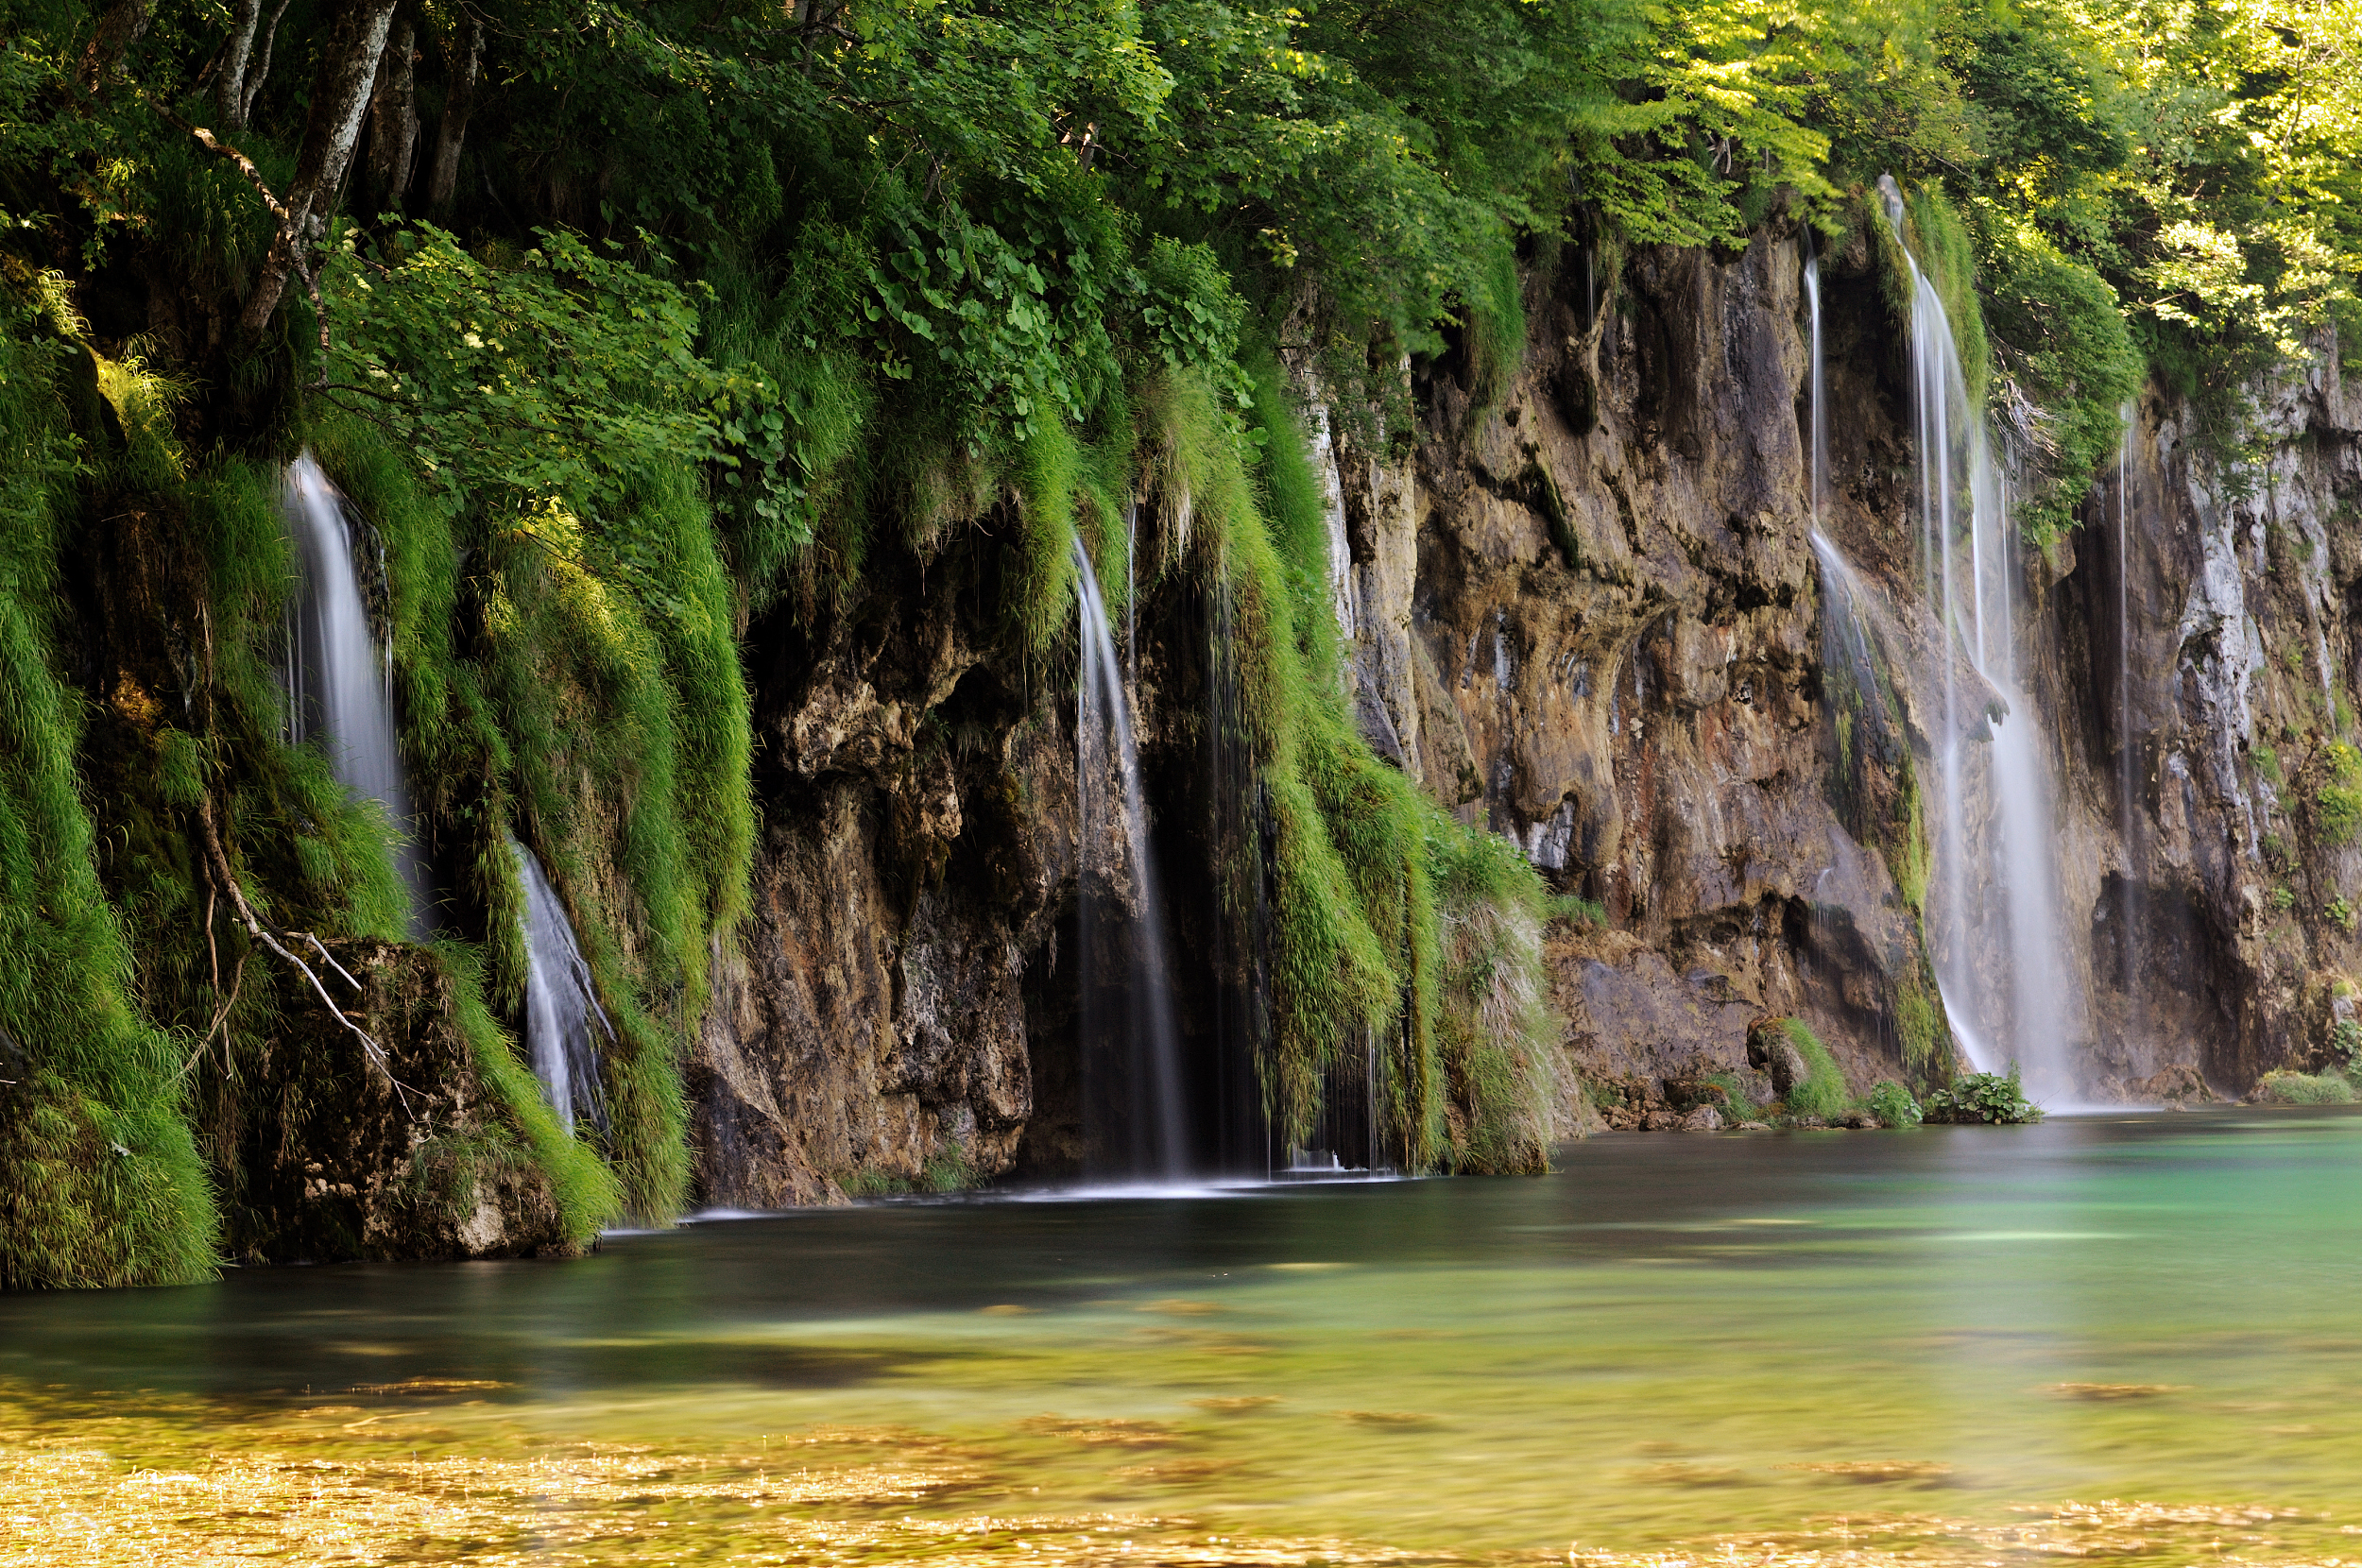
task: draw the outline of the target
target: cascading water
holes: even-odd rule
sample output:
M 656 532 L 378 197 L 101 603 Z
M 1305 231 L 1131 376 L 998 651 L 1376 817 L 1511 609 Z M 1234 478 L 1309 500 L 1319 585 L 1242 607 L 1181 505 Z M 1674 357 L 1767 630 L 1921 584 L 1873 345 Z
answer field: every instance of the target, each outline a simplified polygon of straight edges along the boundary
M 1955 1031 L 1981 1069 L 1997 1067 L 1994 1052 L 2023 1068 L 2029 1092 L 2055 1102 L 2076 1096 L 2069 1057 L 2081 1014 L 2056 917 L 2055 840 L 2043 734 L 2032 701 L 2017 685 L 2012 594 L 2018 546 L 2007 505 L 2007 482 L 1980 412 L 1973 406 L 1943 302 L 1904 246 L 1904 209 L 1900 190 L 1890 176 L 1879 182 L 1883 205 L 1910 273 L 1913 296 L 1911 347 L 1926 593 L 1940 619 L 1941 733 L 1935 736 L 1938 820 L 1931 924 L 1939 985 Z M 1975 679 L 1962 680 L 1964 658 Z
M 571 1133 L 578 1117 L 604 1128 L 606 1122 L 598 1040 L 592 1035 L 593 1024 L 610 1044 L 614 1038 L 613 1026 L 598 1003 L 589 965 L 581 954 L 570 920 L 539 861 L 527 847 L 511 839 L 526 897 L 524 927 L 527 964 L 525 1031 L 530 1062 L 562 1124 Z
M 1170 990 L 1168 956 L 1129 701 L 1104 599 L 1088 556 L 1078 541 L 1074 547 L 1082 644 L 1078 669 L 1076 746 L 1080 840 L 1085 864 L 1078 899 L 1082 1034 L 1087 1127 L 1094 1173 L 1177 1181 L 1187 1174 L 1188 1150 L 1178 1030 Z M 1110 1017 L 1097 964 L 1119 943 L 1126 953 L 1120 1022 Z M 1129 898 L 1111 882 L 1129 877 Z M 1108 857 L 1120 843 L 1120 864 Z
M 340 498 L 308 452 L 289 466 L 284 478 L 284 509 L 301 577 L 286 611 L 287 661 L 284 673 L 292 741 L 320 741 L 338 779 L 354 796 L 381 803 L 389 823 L 395 866 L 409 895 L 409 927 L 414 938 L 431 934 L 427 910 L 430 878 L 416 843 L 416 824 L 396 739 L 390 653 L 378 646 L 365 602 L 352 526 Z

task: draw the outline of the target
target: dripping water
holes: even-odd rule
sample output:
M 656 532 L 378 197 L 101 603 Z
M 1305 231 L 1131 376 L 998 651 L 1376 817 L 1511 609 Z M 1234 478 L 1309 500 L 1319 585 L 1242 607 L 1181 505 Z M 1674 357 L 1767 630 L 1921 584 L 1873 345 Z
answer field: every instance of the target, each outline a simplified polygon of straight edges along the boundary
M 1082 647 L 1078 669 L 1076 747 L 1080 845 L 1086 864 L 1078 897 L 1082 1036 L 1090 1156 L 1101 1174 L 1180 1180 L 1186 1173 L 1186 1118 L 1180 1073 L 1178 1031 L 1170 991 L 1168 957 L 1129 703 L 1102 592 L 1087 552 L 1074 543 Z M 1104 956 L 1121 946 L 1124 970 L 1113 988 L 1103 984 L 1097 969 Z M 1121 866 L 1107 870 L 1106 856 L 1121 844 Z M 1121 1000 L 1120 1017 L 1108 1004 L 1110 988 Z M 1117 878 L 1128 877 L 1128 896 Z
M 538 858 L 520 842 L 510 841 L 526 895 L 523 927 L 527 963 L 525 1031 L 530 1062 L 562 1124 L 570 1133 L 579 1117 L 604 1130 L 607 1124 L 600 1068 L 600 1046 L 592 1026 L 611 1044 L 614 1039 L 613 1026 L 597 1000 L 592 979 L 565 910 Z
M 397 741 L 390 651 L 378 644 L 364 598 L 355 521 L 308 451 L 288 467 L 283 480 L 283 507 L 300 575 L 286 610 L 287 661 L 283 671 L 290 739 L 295 744 L 317 740 L 328 756 L 336 778 L 354 798 L 378 802 L 387 819 L 394 866 L 406 892 L 409 933 L 418 940 L 430 934 L 427 912 L 429 875 L 416 842 L 417 827 Z
M 2017 680 L 2011 585 L 2019 550 L 2009 512 L 2007 480 L 1980 412 L 1973 406 L 1943 300 L 1905 248 L 1913 292 L 1911 341 L 1926 593 L 1939 617 L 1943 731 L 1936 741 L 1938 828 L 1933 927 L 1939 984 L 1955 1033 L 1983 1070 L 2010 1060 L 2024 1068 L 2030 1093 L 2057 1101 L 2075 1093 L 2068 1054 L 2081 1008 L 2061 959 L 2065 948 L 2056 916 L 2055 838 L 2040 716 Z M 1900 247 L 1904 233 L 1900 189 L 1889 176 L 1879 183 L 1887 216 Z M 1961 680 L 1963 658 L 1976 680 Z

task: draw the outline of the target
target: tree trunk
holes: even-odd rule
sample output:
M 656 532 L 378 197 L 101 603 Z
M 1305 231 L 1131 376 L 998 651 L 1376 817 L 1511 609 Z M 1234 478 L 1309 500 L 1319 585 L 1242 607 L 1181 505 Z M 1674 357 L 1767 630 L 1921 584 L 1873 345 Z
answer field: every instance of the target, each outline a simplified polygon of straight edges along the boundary
M 260 54 L 251 63 L 240 94 L 235 123 L 241 128 L 250 121 L 254 103 L 268 75 L 277 31 L 290 0 L 278 0 L 267 26 L 263 31 Z
M 364 185 L 369 210 L 364 216 L 400 210 L 409 186 L 418 125 L 415 104 L 414 47 L 415 26 L 405 14 L 393 24 L 379 67 L 369 120 L 369 144 Z
M 331 14 L 296 173 L 285 198 L 287 216 L 277 234 L 240 321 L 248 336 L 259 336 L 275 312 L 292 272 L 309 273 L 308 251 L 325 229 L 325 218 L 347 172 L 368 104 L 397 0 L 343 0 Z
M 101 16 L 98 27 L 85 54 L 81 74 L 84 90 L 94 93 L 115 75 L 125 56 L 145 32 L 151 19 L 153 0 L 115 0 Z
M 483 25 L 471 14 L 460 32 L 446 43 L 449 86 L 438 128 L 427 194 L 427 210 L 438 217 L 446 213 L 455 196 L 458 162 L 471 111 L 483 47 Z
M 264 0 L 238 0 L 231 29 L 215 85 L 216 99 L 224 128 L 232 131 L 244 128 L 247 98 L 245 89 L 248 69 L 263 13 Z

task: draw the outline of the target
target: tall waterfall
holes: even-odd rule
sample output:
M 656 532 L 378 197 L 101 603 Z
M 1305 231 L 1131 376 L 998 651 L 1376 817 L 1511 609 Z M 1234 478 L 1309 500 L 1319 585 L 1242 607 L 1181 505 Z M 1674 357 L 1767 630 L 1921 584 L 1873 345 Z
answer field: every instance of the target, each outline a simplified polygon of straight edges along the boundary
M 1187 1134 L 1179 1036 L 1170 988 L 1168 954 L 1127 691 L 1104 599 L 1088 556 L 1078 541 L 1072 549 L 1077 571 L 1081 644 L 1077 683 L 1076 765 L 1083 871 L 1078 900 L 1081 1008 L 1087 1132 L 1095 1173 L 1177 1181 L 1187 1173 Z M 1118 1007 L 1113 1005 L 1098 964 L 1118 945 L 1126 956 Z
M 571 1133 L 578 1116 L 603 1127 L 606 1120 L 600 1068 L 600 1048 L 592 1025 L 612 1043 L 614 1029 L 597 1000 L 589 965 L 581 954 L 568 916 L 539 859 L 520 842 L 510 840 L 526 895 L 524 930 L 527 963 L 525 1031 L 530 1062 L 563 1126 Z
M 1942 704 L 1935 747 L 1937 830 L 1931 923 L 1939 984 L 1956 1033 L 1979 1067 L 1990 1071 L 2009 1061 L 2023 1067 L 2030 1093 L 2055 1100 L 2074 1097 L 2069 1041 L 2081 1016 L 2056 915 L 2055 839 L 2043 728 L 2030 698 L 2017 684 L 2013 590 L 2020 550 L 2007 503 L 2008 484 L 1981 411 L 1974 406 L 1942 298 L 1904 247 L 1902 194 L 1890 176 L 1879 182 L 1884 208 L 1910 272 L 1913 299 L 1910 335 L 1926 593 L 1944 638 L 1936 654 Z
M 327 750 L 336 777 L 354 796 L 380 802 L 392 828 L 394 863 L 409 895 L 409 928 L 414 938 L 431 933 L 427 910 L 430 877 L 415 840 L 416 823 L 396 739 L 390 651 L 378 646 L 365 602 L 351 523 L 336 491 L 307 451 L 289 466 L 283 483 L 283 505 L 301 576 L 286 610 L 287 661 L 284 672 L 291 737 L 298 744 L 317 737 Z

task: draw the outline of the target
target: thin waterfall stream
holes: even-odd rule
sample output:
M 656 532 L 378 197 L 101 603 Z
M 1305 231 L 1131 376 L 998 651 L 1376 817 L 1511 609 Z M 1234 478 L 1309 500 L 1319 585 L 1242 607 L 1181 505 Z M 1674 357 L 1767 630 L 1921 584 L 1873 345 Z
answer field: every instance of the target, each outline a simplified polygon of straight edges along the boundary
M 563 1126 L 571 1133 L 579 1119 L 605 1128 L 606 1118 L 599 1044 L 592 1026 L 611 1044 L 614 1027 L 598 1001 L 592 977 L 564 907 L 540 862 L 527 846 L 510 840 L 526 896 L 523 925 L 527 962 L 525 1031 L 529 1060 Z
M 1187 1116 L 1181 1075 L 1179 1033 L 1170 986 L 1170 965 L 1127 686 L 1102 591 L 1087 554 L 1078 540 L 1074 545 L 1081 641 L 1077 676 L 1076 764 L 1080 845 L 1086 865 L 1078 895 L 1080 1015 L 1089 1162 L 1096 1175 L 1180 1181 L 1188 1172 Z M 1112 988 L 1098 971 L 1101 962 L 1118 946 L 1123 951 L 1122 980 Z
M 379 802 L 389 823 L 394 865 L 407 892 L 409 934 L 421 940 L 431 933 L 429 872 L 417 843 L 416 820 L 397 740 L 391 655 L 376 639 L 365 596 L 352 518 L 317 461 L 306 451 L 286 469 L 282 505 L 300 576 L 287 605 L 285 685 L 291 741 L 319 741 L 340 783 L 356 798 Z
M 1926 596 L 1939 618 L 1940 732 L 1935 736 L 1937 824 L 1931 918 L 1939 986 L 1956 1034 L 1981 1070 L 2014 1063 L 2024 1071 L 2030 1093 L 2054 1103 L 2076 1097 L 2070 1047 L 2080 1022 L 2080 999 L 2062 963 L 2046 741 L 2032 697 L 2018 684 L 2013 594 L 2020 546 L 2008 506 L 2008 480 L 1981 411 L 1974 405 L 1943 301 L 1907 249 L 1901 190 L 1889 176 L 1879 182 L 1886 215 L 1909 270 L 1913 296 L 1910 341 Z

